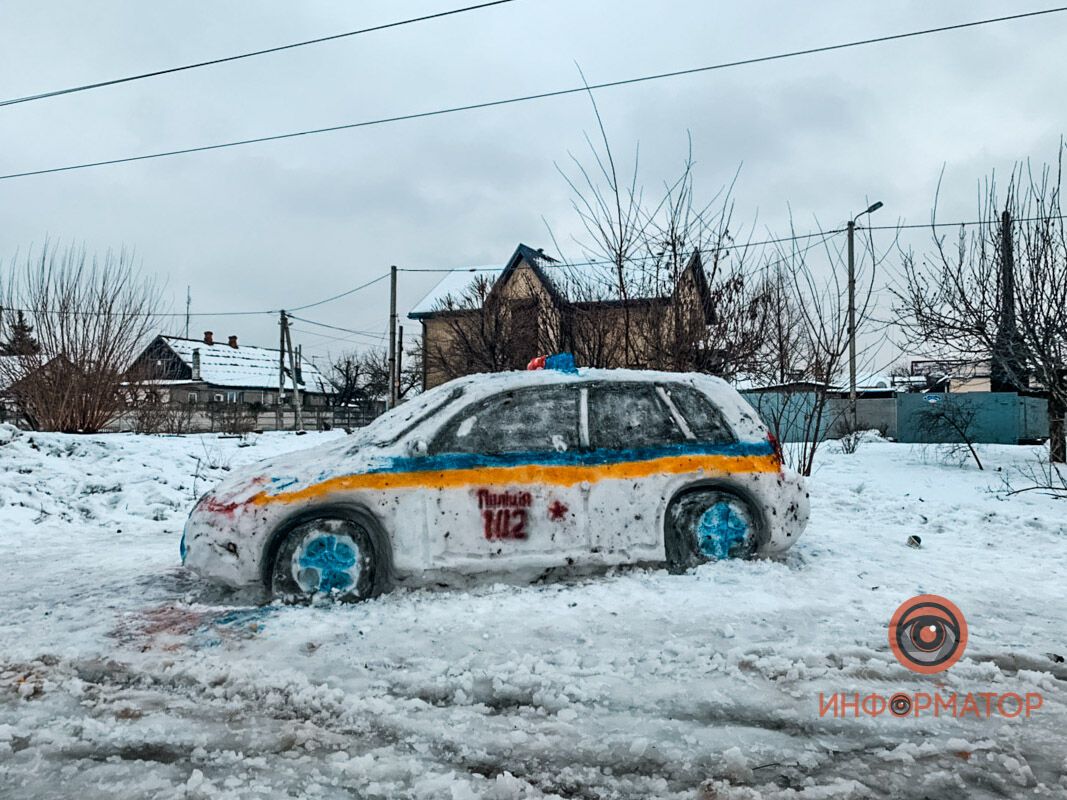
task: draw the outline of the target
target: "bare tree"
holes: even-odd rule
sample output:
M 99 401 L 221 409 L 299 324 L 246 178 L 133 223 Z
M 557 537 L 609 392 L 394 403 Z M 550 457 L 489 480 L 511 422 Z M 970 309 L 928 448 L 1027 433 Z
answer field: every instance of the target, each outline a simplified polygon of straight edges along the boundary
M 1064 420 L 1067 403 L 1067 237 L 1061 203 L 1063 146 L 1056 166 L 1034 170 L 1029 163 L 1015 167 L 1010 177 L 1005 200 L 1000 201 L 994 176 L 985 182 L 978 224 L 971 229 L 961 228 L 953 240 L 933 229 L 933 250 L 921 258 L 910 252 L 903 254 L 903 282 L 895 290 L 900 321 L 909 333 L 946 356 L 977 361 L 990 358 L 994 377 L 1024 389 L 1032 381 L 1048 393 L 1049 459 L 1057 464 L 1067 461 Z M 937 198 L 932 221 L 936 224 Z
M 587 136 L 590 165 L 571 154 L 572 170 L 559 169 L 572 192 L 572 205 L 585 234 L 574 240 L 581 258 L 568 260 L 566 295 L 574 300 L 568 337 L 580 364 L 708 372 L 728 377 L 744 372 L 759 350 L 766 325 L 766 303 L 753 267 L 758 261 L 758 253 L 734 237 L 731 195 L 736 177 L 704 203 L 696 201 L 691 143 L 678 176 L 663 183 L 662 191 L 648 194 L 639 182 L 639 149 L 635 154 L 632 170 L 622 177 L 601 116 L 591 96 L 600 138 L 596 144 Z M 562 253 L 560 243 L 552 236 L 556 249 Z
M 541 289 L 528 274 L 520 274 L 511 284 L 507 293 L 494 291 L 495 283 L 483 275 L 477 275 L 468 287 L 458 295 L 450 295 L 442 299 L 436 310 L 448 312 L 443 318 L 444 333 L 425 346 L 422 357 L 426 360 L 428 370 L 443 375 L 448 379 L 476 372 L 492 372 L 524 368 L 530 359 L 538 355 L 563 349 L 562 311 L 541 295 Z
M 841 424 L 842 412 L 831 400 L 843 376 L 849 344 L 848 301 L 844 279 L 846 268 L 841 247 L 828 234 L 813 243 L 803 244 L 796 237 L 769 256 L 761 293 L 768 329 L 752 376 L 771 389 L 750 398 L 783 447 L 792 467 L 810 476 L 819 444 Z M 877 268 L 886 254 L 877 252 L 869 235 L 857 268 L 857 327 L 870 319 Z M 817 260 L 808 253 L 813 250 L 821 254 Z
M 976 433 L 975 427 L 978 416 L 978 409 L 974 404 L 964 398 L 946 393 L 938 395 L 930 395 L 929 400 L 915 415 L 916 424 L 923 441 L 950 444 L 950 454 L 959 450 L 965 450 L 974 460 L 979 470 L 985 470 L 975 447 Z
M 332 362 L 328 380 L 335 391 L 333 398 L 334 405 L 342 407 L 357 405 L 373 401 L 385 401 L 389 392 L 389 369 L 388 354 L 384 348 L 375 348 L 366 351 L 345 353 Z M 421 350 L 405 351 L 406 357 L 401 367 L 398 398 L 402 399 L 419 391 L 422 375 Z
M 61 248 L 47 243 L 38 256 L 29 256 L 21 269 L 12 269 L 6 291 L 5 308 L 22 312 L 34 327 L 39 351 L 4 360 L 11 391 L 24 417 L 37 429 L 95 433 L 119 416 L 125 409 L 124 387 L 138 378 L 125 372 L 154 328 L 160 293 L 154 283 L 141 279 L 128 252 L 108 253 L 102 258 L 90 257 L 83 248 Z

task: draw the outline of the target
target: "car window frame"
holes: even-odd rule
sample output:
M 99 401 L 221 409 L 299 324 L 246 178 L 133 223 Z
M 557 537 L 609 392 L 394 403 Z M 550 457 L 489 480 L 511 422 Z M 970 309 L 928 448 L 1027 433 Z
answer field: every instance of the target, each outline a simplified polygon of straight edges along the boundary
M 504 388 L 469 404 L 458 410 L 438 427 L 428 442 L 427 454 L 432 456 L 466 452 L 439 449 L 439 442 L 451 430 L 454 423 L 461 424 L 462 420 L 479 413 L 504 395 L 511 393 L 515 395 L 540 392 L 550 389 L 562 388 L 576 391 L 582 388 L 580 384 L 569 382 L 556 382 L 547 384 L 516 386 Z M 582 450 L 585 446 L 582 442 L 583 423 L 582 418 L 582 401 L 580 393 L 576 399 L 578 410 L 578 418 L 574 441 L 577 443 L 573 450 Z M 522 449 L 524 450 L 506 451 L 510 453 L 521 452 L 540 453 L 558 451 L 546 449 Z
M 708 442 L 715 444 L 735 444 L 741 440 L 729 421 L 721 406 L 705 392 L 695 386 L 679 381 L 666 381 L 661 383 L 657 383 L 657 387 L 663 392 L 664 398 L 677 413 L 679 417 L 686 420 L 686 429 L 690 432 L 693 441 L 706 441 L 697 436 L 692 426 L 682 411 L 670 398 L 669 391 L 672 387 L 678 387 L 684 390 L 690 390 L 705 400 L 717 414 L 723 428 L 730 437 L 726 442 Z
M 687 423 L 670 401 L 660 389 L 657 382 L 652 381 L 630 380 L 611 381 L 599 380 L 582 384 L 583 392 L 585 399 L 584 406 L 580 407 L 580 412 L 584 411 L 583 433 L 585 437 L 583 447 L 590 450 L 598 449 L 609 450 L 646 449 L 676 445 L 693 441 L 692 432 Z M 595 446 L 592 441 L 594 434 L 589 417 L 590 411 L 590 404 L 588 398 L 588 390 L 610 386 L 649 387 L 662 405 L 664 410 L 675 425 L 684 438 L 683 442 L 664 442 L 657 444 L 642 445 L 636 448 L 630 448 L 618 446 Z

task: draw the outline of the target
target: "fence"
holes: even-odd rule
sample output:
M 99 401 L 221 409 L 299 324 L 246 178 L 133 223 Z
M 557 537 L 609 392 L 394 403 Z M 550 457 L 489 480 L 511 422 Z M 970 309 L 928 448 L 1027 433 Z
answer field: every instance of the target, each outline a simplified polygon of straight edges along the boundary
M 1039 441 L 1048 437 L 1047 400 L 1042 397 L 1012 393 L 969 392 L 945 394 L 898 393 L 888 396 L 857 398 L 857 428 L 879 430 L 885 437 L 902 442 L 925 443 L 959 441 L 959 437 L 942 430 L 934 432 L 923 421 L 929 407 L 938 403 L 956 403 L 974 412 L 971 430 L 975 442 L 1013 444 Z M 778 419 L 783 441 L 799 441 L 805 439 L 805 428 L 815 428 L 808 422 L 816 397 L 814 392 L 747 391 L 742 393 L 768 423 Z M 847 419 L 848 397 L 833 396 L 828 400 L 819 429 L 819 439 L 835 438 L 841 435 L 840 423 Z

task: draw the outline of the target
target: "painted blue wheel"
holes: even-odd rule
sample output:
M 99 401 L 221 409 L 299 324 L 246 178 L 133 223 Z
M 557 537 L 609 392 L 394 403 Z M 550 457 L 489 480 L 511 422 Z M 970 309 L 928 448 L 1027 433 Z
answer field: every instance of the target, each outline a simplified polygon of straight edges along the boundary
M 270 583 L 271 593 L 278 597 L 296 600 L 326 597 L 348 601 L 361 600 L 381 592 L 379 563 L 380 546 L 376 547 L 366 529 L 351 519 L 330 517 L 313 519 L 297 525 L 283 535 L 274 558 Z
M 745 542 L 749 538 L 752 526 L 745 509 L 739 508 L 737 503 L 722 498 L 703 513 L 697 522 L 695 533 L 698 551 L 709 560 L 719 560 L 728 558 L 744 549 Z
M 341 533 L 329 533 L 314 531 L 309 533 L 296 549 L 292 557 L 291 566 L 294 580 L 305 594 L 345 594 L 351 592 L 358 582 L 361 571 L 361 557 L 359 545 L 348 535 Z
M 699 563 L 739 558 L 750 558 L 758 551 L 760 536 L 760 521 L 746 500 L 731 492 L 717 489 L 704 489 L 689 492 L 678 497 L 668 509 L 665 536 L 666 561 L 671 571 L 680 572 Z

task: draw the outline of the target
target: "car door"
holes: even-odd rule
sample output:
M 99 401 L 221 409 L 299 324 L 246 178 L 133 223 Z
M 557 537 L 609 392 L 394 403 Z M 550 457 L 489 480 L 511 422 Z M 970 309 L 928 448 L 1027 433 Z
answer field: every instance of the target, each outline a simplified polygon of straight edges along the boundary
M 601 560 L 612 564 L 663 558 L 661 520 L 667 500 L 684 478 L 661 471 L 657 461 L 675 454 L 676 449 L 691 440 L 691 433 L 662 389 L 651 382 L 603 382 L 587 386 L 588 433 L 592 456 L 602 464 L 601 473 L 590 485 L 588 504 L 591 547 Z
M 428 499 L 428 516 L 431 550 L 436 560 L 483 561 L 487 569 L 495 562 L 513 556 L 537 566 L 564 565 L 587 551 L 586 492 L 581 480 L 575 477 L 580 461 L 580 394 L 575 384 L 565 384 L 508 389 L 462 409 L 440 429 L 429 445 L 428 458 L 441 467 L 439 485 Z M 477 562 L 466 565 L 477 569 Z

